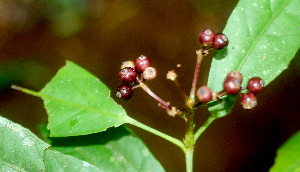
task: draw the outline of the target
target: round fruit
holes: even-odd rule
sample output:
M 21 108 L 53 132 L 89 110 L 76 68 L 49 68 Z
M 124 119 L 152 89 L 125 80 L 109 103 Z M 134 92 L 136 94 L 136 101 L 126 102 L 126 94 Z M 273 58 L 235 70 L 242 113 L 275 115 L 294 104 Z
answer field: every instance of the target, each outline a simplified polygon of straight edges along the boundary
M 232 78 L 228 78 L 224 81 L 223 86 L 226 92 L 229 94 L 233 95 L 239 93 L 241 89 L 241 84 L 238 79 L 233 78 L 231 77 Z
M 155 78 L 157 74 L 157 72 L 155 68 L 151 67 L 147 67 L 143 72 L 143 78 L 146 80 L 151 80 Z
M 135 81 L 137 76 L 137 72 L 132 68 L 130 67 L 126 67 L 122 69 L 121 69 L 119 73 L 119 76 L 121 80 L 125 83 L 129 84 Z
M 130 67 L 134 69 L 135 67 L 135 66 L 133 61 L 124 61 L 123 63 L 122 61 L 121 69 L 125 68 L 126 67 Z
M 202 86 L 199 88 L 198 89 L 196 93 L 196 95 L 199 101 L 203 103 L 207 103 L 207 102 L 211 101 L 212 97 L 212 94 L 210 89 L 206 86 Z
M 206 30 L 201 31 L 199 35 L 199 39 L 200 43 L 204 45 L 205 46 L 210 46 L 214 44 L 215 40 L 215 35 L 213 31 L 209 29 L 204 29 Z
M 248 82 L 247 87 L 249 91 L 255 94 L 260 93 L 258 92 L 262 91 L 263 87 L 264 87 L 264 83 L 262 79 L 259 77 L 255 77 L 251 78 Z
M 241 103 L 244 109 L 250 109 L 254 108 L 257 104 L 257 98 L 255 94 L 251 93 L 244 93 L 243 95 L 242 93 L 241 102 Z
M 240 72 L 236 71 L 232 71 L 228 73 L 226 77 L 226 78 L 230 78 L 231 77 L 237 79 L 241 84 L 243 79 L 242 77 L 242 74 Z
M 137 58 L 136 59 L 134 65 L 135 63 L 135 68 L 138 72 L 142 72 L 148 67 L 151 65 L 150 59 L 147 57 L 142 55 Z
M 215 35 L 214 45 L 213 43 L 213 45 L 216 50 L 222 49 L 226 47 L 227 45 L 228 47 L 228 40 L 227 36 L 221 33 L 219 33 Z
M 127 100 L 130 99 L 133 94 L 133 91 L 130 85 L 124 84 L 120 85 L 118 88 L 117 86 L 117 91 L 116 96 L 121 99 Z

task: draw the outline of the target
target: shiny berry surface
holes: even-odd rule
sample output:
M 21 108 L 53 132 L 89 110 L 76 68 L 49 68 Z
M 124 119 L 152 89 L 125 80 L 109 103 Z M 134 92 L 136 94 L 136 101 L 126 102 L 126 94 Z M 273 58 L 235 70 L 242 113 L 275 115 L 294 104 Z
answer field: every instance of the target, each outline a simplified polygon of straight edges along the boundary
M 211 101 L 212 97 L 212 94 L 210 89 L 206 86 L 201 86 L 201 87 L 197 89 L 196 95 L 199 101 L 203 103 L 207 103 L 207 102 Z
M 126 67 L 122 69 L 119 72 L 119 76 L 121 80 L 125 83 L 129 84 L 134 82 L 135 81 L 137 76 L 137 72 L 135 71 L 136 70 L 130 67 Z
M 227 45 L 228 47 L 228 40 L 227 36 L 221 33 L 219 33 L 215 35 L 215 38 L 214 45 L 213 45 L 216 50 L 222 49 L 226 47 Z
M 151 80 L 155 78 L 157 74 L 157 72 L 155 68 L 151 67 L 147 67 L 143 72 L 143 78 L 146 80 Z
M 230 78 L 231 77 L 237 79 L 241 84 L 243 80 L 242 75 L 240 72 L 236 71 L 232 71 L 228 73 L 226 77 L 226 78 Z
M 137 58 L 136 59 L 134 63 L 135 64 L 135 68 L 138 72 L 142 72 L 148 67 L 151 65 L 150 59 L 147 57 L 142 55 Z
M 130 99 L 133 94 L 133 91 L 130 85 L 124 84 L 120 85 L 118 88 L 117 86 L 117 91 L 116 96 L 121 99 L 127 100 Z
M 215 33 L 213 31 L 209 29 L 204 29 L 206 30 L 201 31 L 199 35 L 199 39 L 200 43 L 204 45 L 205 46 L 210 46 L 214 44 L 215 38 Z
M 240 92 L 241 88 L 241 84 L 238 79 L 232 78 L 228 78 L 224 81 L 223 85 L 224 89 L 227 93 L 232 95 L 237 94 Z
M 250 109 L 254 108 L 257 104 L 257 98 L 255 94 L 251 93 L 244 93 L 243 95 L 242 93 L 241 101 L 242 107 L 245 109 Z
M 249 91 L 255 94 L 259 93 L 264 88 L 264 84 L 263 80 L 259 77 L 254 77 L 252 78 L 248 81 L 247 88 Z

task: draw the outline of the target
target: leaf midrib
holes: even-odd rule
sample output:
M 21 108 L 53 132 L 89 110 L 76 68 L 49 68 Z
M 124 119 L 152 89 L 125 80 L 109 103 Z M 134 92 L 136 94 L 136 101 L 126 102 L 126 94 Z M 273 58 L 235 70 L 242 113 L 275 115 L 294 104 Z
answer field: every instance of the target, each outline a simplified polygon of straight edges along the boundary
M 252 51 L 256 46 L 260 39 L 265 33 L 266 31 L 273 22 L 280 14 L 286 7 L 291 1 L 291 0 L 287 2 L 277 13 L 269 22 L 262 31 L 255 41 L 252 45 L 248 52 L 247 53 L 242 61 L 242 62 L 239 66 L 237 70 L 238 71 L 240 71 L 246 61 L 249 57 L 249 56 L 252 52 Z

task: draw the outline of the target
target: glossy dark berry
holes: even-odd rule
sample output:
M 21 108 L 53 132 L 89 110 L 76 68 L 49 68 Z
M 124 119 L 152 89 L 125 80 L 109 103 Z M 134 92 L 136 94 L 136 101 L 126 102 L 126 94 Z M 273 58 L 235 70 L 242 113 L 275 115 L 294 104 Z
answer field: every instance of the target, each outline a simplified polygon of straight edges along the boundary
M 135 81 L 137 76 L 137 72 L 135 71 L 136 70 L 130 67 L 126 67 L 122 69 L 121 69 L 119 73 L 119 76 L 121 80 L 125 83 L 129 84 L 134 82 Z
M 237 79 L 238 79 L 238 80 L 241 84 L 243 80 L 242 75 L 240 72 L 236 71 L 232 71 L 228 73 L 226 77 L 226 78 L 230 78 L 231 77 Z
M 207 102 L 211 101 L 212 97 L 212 94 L 210 89 L 206 86 L 201 86 L 201 87 L 197 89 L 196 95 L 199 101 L 203 103 L 207 103 Z
M 243 108 L 246 109 L 250 109 L 254 108 L 257 104 L 257 98 L 255 94 L 251 93 L 243 93 L 241 99 L 241 103 Z
M 124 84 L 120 85 L 118 88 L 117 86 L 117 91 L 116 95 L 118 98 L 126 100 L 130 99 L 133 94 L 133 91 L 131 86 L 126 84 Z
M 254 77 L 252 78 L 248 81 L 247 88 L 249 91 L 255 94 L 259 93 L 264 87 L 264 83 L 262 79 L 259 77 Z
M 215 35 L 215 40 L 213 46 L 216 50 L 222 49 L 226 47 L 227 45 L 228 47 L 228 40 L 227 36 L 221 33 L 219 33 Z
M 241 89 L 241 84 L 238 79 L 232 78 L 233 77 L 229 78 L 228 78 L 224 81 L 223 86 L 225 91 L 229 94 L 233 95 L 239 93 Z
M 212 30 L 208 29 L 204 29 L 206 30 L 201 31 L 199 35 L 199 39 L 200 43 L 204 45 L 205 46 L 210 46 L 214 44 L 215 40 L 215 34 Z
M 123 63 L 122 61 L 121 69 L 125 68 L 126 67 L 130 67 L 134 69 L 135 69 L 135 66 L 133 61 L 124 61 Z
M 147 57 L 142 55 L 137 58 L 136 59 L 134 63 L 135 64 L 135 68 L 137 71 L 142 73 L 145 69 L 151 65 L 150 59 Z
M 151 80 L 155 78 L 157 74 L 157 72 L 155 68 L 151 67 L 147 67 L 143 72 L 143 74 L 142 74 L 144 79 L 147 80 Z

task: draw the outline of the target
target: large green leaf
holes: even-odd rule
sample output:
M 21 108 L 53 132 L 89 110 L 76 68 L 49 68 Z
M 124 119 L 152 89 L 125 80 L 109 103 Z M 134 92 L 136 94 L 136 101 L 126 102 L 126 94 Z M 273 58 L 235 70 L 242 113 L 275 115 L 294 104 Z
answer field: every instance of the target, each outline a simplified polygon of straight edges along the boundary
M 164 171 L 163 167 L 160 164 L 154 157 L 143 142 L 128 128 L 124 125 L 114 128 L 108 128 L 107 131 L 93 134 L 73 137 L 48 138 L 49 132 L 43 126 L 42 128 L 43 134 L 46 139 L 50 141 L 52 148 L 56 150 L 65 154 L 70 155 L 77 158 L 88 162 L 92 164 L 102 170 L 107 171 L 128 171 L 132 172 L 137 171 L 150 171 L 157 172 Z
M 221 91 L 223 88 L 223 82 L 226 74 L 233 70 L 237 70 L 241 72 L 244 78 L 242 86 L 245 86 L 251 77 L 258 76 L 262 78 L 267 85 L 269 83 L 284 70 L 287 68 L 289 63 L 294 56 L 300 46 L 300 0 L 240 0 L 230 17 L 224 31 L 229 39 L 229 44 L 227 48 L 216 52 L 215 56 L 212 62 L 211 68 L 208 81 L 208 86 L 214 91 Z M 223 102 L 219 101 L 219 104 L 209 104 L 209 111 L 214 115 L 218 117 L 224 116 L 230 112 L 231 106 L 219 106 Z
M 44 103 L 49 116 L 49 122 L 48 127 L 51 131 L 50 136 L 55 137 L 73 136 L 94 133 L 103 131 L 110 127 L 114 126 L 116 127 L 124 123 L 126 123 L 129 118 L 123 108 L 115 103 L 113 99 L 110 96 L 110 90 L 98 79 L 87 71 L 73 63 L 68 61 L 66 66 L 60 69 L 51 82 L 47 84 L 45 88 L 40 91 L 38 95 L 44 100 Z
M 44 171 L 94 171 L 100 172 L 103 171 L 85 161 L 79 160 L 73 157 L 49 149 L 50 145 L 46 143 L 41 140 L 27 129 L 0 116 L 0 171 L 29 171 L 31 172 Z
M 275 159 L 275 164 L 271 167 L 270 172 L 299 172 L 300 170 L 300 131 L 299 131 L 296 133 L 285 142 L 277 151 L 277 155 Z

